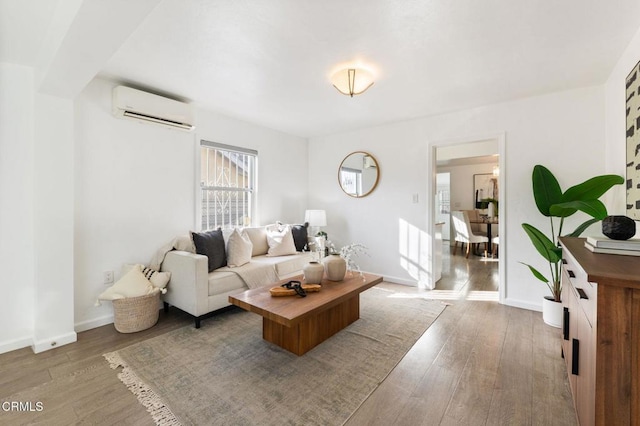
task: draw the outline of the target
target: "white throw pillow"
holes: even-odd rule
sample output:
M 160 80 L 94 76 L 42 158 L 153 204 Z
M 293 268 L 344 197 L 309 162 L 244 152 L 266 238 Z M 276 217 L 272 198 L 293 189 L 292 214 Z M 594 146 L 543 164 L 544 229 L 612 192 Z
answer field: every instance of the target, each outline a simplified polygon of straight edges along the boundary
M 227 247 L 227 266 L 232 267 L 238 267 L 250 262 L 252 255 L 253 245 L 248 235 L 244 232 L 240 232 L 235 228 L 229 237 Z
M 269 247 L 267 241 L 267 234 L 266 227 L 248 227 L 243 229 L 243 232 L 247 234 L 251 241 L 253 246 L 252 252 L 252 256 L 264 255 L 267 254 Z
M 149 280 L 142 273 L 140 265 L 135 265 L 132 269 L 98 297 L 99 300 L 112 300 L 133 297 L 137 297 L 149 294 L 159 293 L 160 289 L 153 286 Z
M 171 272 L 161 272 L 151 269 L 147 267 L 143 267 L 141 271 L 143 274 L 156 288 L 163 289 L 168 285 L 171 276 Z
M 132 268 L 137 267 L 141 270 L 142 274 L 156 287 L 160 289 L 164 289 L 168 284 L 170 280 L 171 276 L 171 272 L 160 272 L 145 266 L 141 264 L 124 264 L 121 271 L 123 276 L 129 272 L 130 272 Z
M 280 256 L 297 254 L 296 249 L 291 228 L 287 225 L 282 228 L 282 230 L 274 230 L 276 229 L 267 230 L 267 240 L 269 248 L 267 256 Z

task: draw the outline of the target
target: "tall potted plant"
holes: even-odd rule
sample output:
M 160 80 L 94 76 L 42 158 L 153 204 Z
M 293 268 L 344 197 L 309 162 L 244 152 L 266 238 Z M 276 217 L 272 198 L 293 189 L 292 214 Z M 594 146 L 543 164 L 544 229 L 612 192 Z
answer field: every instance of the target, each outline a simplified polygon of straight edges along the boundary
M 535 165 L 532 176 L 533 192 L 536 205 L 540 213 L 549 218 L 550 234 L 546 234 L 529 224 L 523 222 L 522 226 L 539 254 L 548 262 L 550 275 L 546 276 L 531 265 L 521 262 L 528 267 L 534 276 L 548 286 L 553 296 L 545 296 L 543 303 L 543 318 L 545 323 L 557 327 L 561 326 L 562 316 L 561 293 L 562 289 L 561 280 L 561 262 L 562 252 L 558 240 L 563 231 L 564 219 L 580 211 L 591 217 L 566 236 L 577 237 L 592 224 L 604 219 L 607 215 L 607 209 L 599 198 L 613 186 L 624 182 L 623 177 L 616 175 L 605 175 L 597 176 L 570 188 L 563 192 L 556 178 L 548 169 L 541 165 Z

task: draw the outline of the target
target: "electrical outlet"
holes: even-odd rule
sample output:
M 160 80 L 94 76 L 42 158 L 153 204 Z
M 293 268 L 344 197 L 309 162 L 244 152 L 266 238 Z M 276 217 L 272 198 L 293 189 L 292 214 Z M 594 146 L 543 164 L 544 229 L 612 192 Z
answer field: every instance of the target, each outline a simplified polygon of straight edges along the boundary
M 108 285 L 113 284 L 114 280 L 114 275 L 113 271 L 105 271 L 103 274 L 103 283 L 104 285 Z

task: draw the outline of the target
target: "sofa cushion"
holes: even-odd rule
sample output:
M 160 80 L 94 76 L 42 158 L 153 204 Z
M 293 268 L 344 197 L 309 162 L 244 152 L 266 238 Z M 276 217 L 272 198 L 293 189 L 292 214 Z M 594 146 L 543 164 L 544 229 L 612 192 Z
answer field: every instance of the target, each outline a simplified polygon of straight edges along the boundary
M 289 255 L 285 256 L 259 256 L 251 258 L 253 262 L 273 265 L 280 280 L 288 277 L 286 276 L 296 273 L 302 273 L 302 268 L 309 262 L 318 259 L 315 255 L 310 252 L 306 252 L 303 254 L 298 254 L 294 256 Z
M 201 233 L 192 232 L 192 236 L 197 254 L 208 256 L 208 271 L 211 272 L 227 264 L 224 239 L 221 229 Z
M 252 251 L 252 256 L 264 255 L 267 254 L 269 247 L 267 241 L 267 232 L 265 227 L 248 227 L 243 229 L 251 241 L 253 246 Z
M 292 225 L 291 228 L 295 246 L 296 247 L 296 251 L 300 252 L 304 251 L 308 251 L 308 222 L 303 225 Z
M 252 250 L 253 246 L 248 236 L 244 231 L 240 232 L 235 228 L 229 237 L 227 245 L 227 265 L 230 267 L 238 267 L 250 262 L 252 255 Z
M 208 295 L 210 296 L 222 294 L 235 290 L 245 290 L 248 288 L 242 278 L 237 274 L 224 267 L 220 269 L 208 274 Z
M 296 254 L 296 248 L 290 226 L 286 225 L 279 229 L 271 229 L 267 228 L 267 240 L 269 247 L 267 254 L 267 256 L 280 256 Z

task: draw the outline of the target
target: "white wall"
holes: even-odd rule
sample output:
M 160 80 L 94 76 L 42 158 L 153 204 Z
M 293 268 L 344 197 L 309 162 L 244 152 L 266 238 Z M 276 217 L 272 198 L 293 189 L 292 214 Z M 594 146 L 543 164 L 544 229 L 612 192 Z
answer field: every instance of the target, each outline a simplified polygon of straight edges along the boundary
M 197 138 L 258 150 L 258 215 L 253 222 L 258 225 L 272 223 L 278 220 L 287 223 L 303 223 L 307 201 L 307 139 L 293 136 L 203 110 L 200 110 L 198 118 Z
M 74 328 L 74 308 L 73 299 L 74 291 L 73 268 L 74 251 L 73 244 L 73 206 L 74 190 L 73 181 L 74 117 L 72 100 L 37 93 L 35 97 L 34 174 L 34 192 L 35 298 L 35 309 L 33 341 L 33 350 L 37 353 L 59 345 L 75 342 L 77 338 Z
M 547 221 L 537 212 L 531 192 L 531 172 L 534 164 L 544 164 L 556 174 L 563 189 L 604 171 L 604 95 L 602 86 L 559 93 L 430 117 L 342 134 L 314 138 L 309 141 L 309 205 L 327 209 L 329 238 L 341 245 L 359 241 L 369 247 L 370 257 L 362 258 L 361 265 L 364 270 L 379 273 L 396 282 L 415 283 L 430 273 L 424 252 L 425 239 L 428 239 L 427 212 L 430 206 L 425 193 L 431 177 L 426 175 L 430 144 L 451 140 L 474 140 L 504 132 L 506 136 L 505 168 L 500 170 L 507 182 L 504 201 L 507 213 L 500 220 L 505 224 L 507 253 L 501 251 L 501 260 L 506 262 L 506 303 L 540 310 L 542 297 L 548 291 L 519 261 L 527 261 L 543 269 L 544 264 L 522 230 L 521 223 L 528 222 L 539 227 L 547 226 Z M 357 149 L 371 152 L 379 162 L 381 174 L 379 186 L 370 196 L 363 199 L 353 199 L 343 194 L 336 182 L 337 167 L 344 156 Z M 412 203 L 413 194 L 418 194 L 419 203 Z
M 77 329 L 81 330 L 112 322 L 112 305 L 107 301 L 99 307 L 94 306 L 95 298 L 107 287 L 102 284 L 104 271 L 115 270 L 116 280 L 124 263 L 148 263 L 155 251 L 178 234 L 185 234 L 197 227 L 195 210 L 197 147 L 201 139 L 255 149 L 259 152 L 258 224 L 276 221 L 301 222 L 306 204 L 307 176 L 307 144 L 305 140 L 202 110 L 197 111 L 196 131 L 191 133 L 115 118 L 110 113 L 112 83 L 101 79 L 94 79 L 76 100 L 77 135 L 75 153 L 75 308 Z
M 0 63 L 0 85 L 3 94 L 0 98 L 0 210 L 0 268 L 3 272 L 0 286 L 3 296 L 3 308 L 0 313 L 0 353 L 30 345 L 37 352 L 75 341 L 73 301 L 73 160 L 73 110 L 71 101 L 38 93 L 34 90 L 34 72 L 32 68 Z
M 34 174 L 33 160 L 34 156 L 33 139 L 34 103 L 33 72 L 31 68 L 10 64 L 0 63 L 0 86 L 2 94 L 0 98 L 0 239 L 0 290 L 3 302 L 0 311 L 0 353 L 26 346 L 31 345 L 34 325 L 35 275 L 34 239 L 34 221 L 33 198 Z

